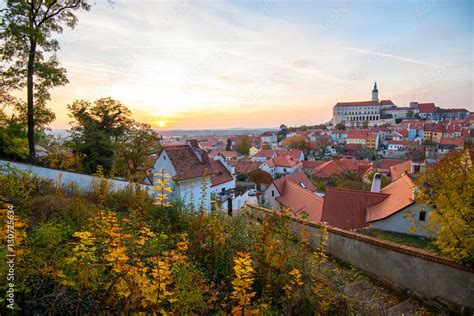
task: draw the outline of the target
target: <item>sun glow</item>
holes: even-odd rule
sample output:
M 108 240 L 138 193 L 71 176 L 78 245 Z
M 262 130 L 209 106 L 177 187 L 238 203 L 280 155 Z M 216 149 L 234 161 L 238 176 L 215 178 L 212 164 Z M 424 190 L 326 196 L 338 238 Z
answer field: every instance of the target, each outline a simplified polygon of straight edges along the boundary
M 157 121 L 156 123 L 159 127 L 163 127 L 162 128 L 167 126 L 167 121 Z

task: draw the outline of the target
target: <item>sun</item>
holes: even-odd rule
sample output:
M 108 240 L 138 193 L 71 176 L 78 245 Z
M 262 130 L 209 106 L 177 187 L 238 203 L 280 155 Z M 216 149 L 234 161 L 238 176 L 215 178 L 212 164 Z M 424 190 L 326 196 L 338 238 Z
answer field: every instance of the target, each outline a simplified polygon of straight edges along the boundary
M 168 122 L 165 121 L 158 121 L 157 124 L 159 127 L 166 127 L 166 123 Z

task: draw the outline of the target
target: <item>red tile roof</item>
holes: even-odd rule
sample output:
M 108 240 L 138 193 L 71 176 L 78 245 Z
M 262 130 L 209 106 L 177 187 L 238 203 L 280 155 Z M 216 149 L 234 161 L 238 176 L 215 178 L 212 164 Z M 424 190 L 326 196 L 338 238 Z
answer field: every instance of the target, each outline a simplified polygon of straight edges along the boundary
M 326 162 L 315 168 L 312 173 L 314 177 L 321 178 L 328 178 L 341 175 L 342 174 L 349 171 L 355 172 L 362 175 L 369 171 L 372 167 L 372 163 L 370 161 L 360 160 L 355 160 L 343 158 L 341 159 L 334 159 Z
M 412 162 L 410 159 L 399 164 L 394 165 L 390 167 L 391 180 L 394 181 L 398 179 L 404 174 L 411 174 L 412 172 Z
M 217 160 L 209 160 L 212 169 L 215 173 L 214 174 L 211 178 L 211 186 L 215 186 L 224 183 L 228 182 L 233 180 L 233 177 L 226 167 L 225 167 L 221 161 Z
M 375 193 L 366 191 L 334 188 L 327 188 L 325 196 L 321 221 L 327 223 L 328 225 L 348 230 L 366 227 L 366 211 L 368 207 L 379 203 L 388 197 L 388 194 L 382 193 Z
M 351 130 L 349 131 L 348 132 L 347 139 L 367 139 L 368 135 L 368 131 L 366 130 Z
M 252 156 L 255 157 L 262 157 L 271 158 L 275 153 L 277 157 L 289 155 L 295 159 L 300 159 L 302 152 L 303 151 L 299 150 L 295 149 L 296 150 L 261 150 L 254 155 Z
M 209 157 L 213 158 L 219 154 L 226 158 L 230 158 L 235 159 L 241 155 L 235 151 L 216 150 L 213 150 L 209 153 Z
M 291 209 L 294 214 L 299 217 L 302 217 L 303 213 L 306 213 L 308 220 L 314 222 L 318 223 L 321 221 L 321 217 L 323 208 L 324 200 L 320 197 L 312 193 L 308 190 L 301 187 L 301 186 L 290 181 L 285 181 L 284 191 L 282 195 L 276 198 L 279 203 L 284 206 Z
M 297 173 L 290 174 L 284 177 L 282 177 L 273 181 L 273 182 L 280 194 L 284 194 L 285 184 L 287 182 L 291 182 L 301 186 L 301 183 L 303 183 L 304 187 L 311 192 L 312 192 L 316 191 L 316 187 L 314 185 L 306 175 L 304 172 L 295 172 Z
M 402 136 L 407 137 L 408 137 L 408 130 L 406 129 L 401 129 L 403 130 L 399 130 L 398 133 L 400 133 Z
M 390 167 L 400 164 L 405 162 L 406 160 L 387 159 L 383 159 L 379 161 L 378 165 L 378 169 L 382 172 L 389 172 Z
M 443 132 L 444 128 L 444 126 L 440 124 L 432 123 L 426 123 L 424 127 L 424 131 L 435 132 Z
M 308 169 L 313 169 L 327 162 L 325 161 L 303 161 L 303 168 Z
M 434 113 L 436 110 L 437 109 L 434 103 L 419 103 L 418 105 L 419 113 Z
M 173 178 L 177 180 L 183 180 L 195 178 L 213 174 L 207 155 L 201 150 L 192 148 L 188 144 L 184 145 L 176 145 L 164 146 L 162 150 L 167 154 L 177 174 Z M 202 157 L 201 161 L 198 156 Z
M 299 160 L 292 157 L 292 156 L 287 155 L 282 157 L 280 156 L 266 160 L 267 165 L 272 168 L 275 167 L 289 167 L 287 168 L 302 166 L 302 162 Z
M 367 212 L 367 222 L 370 222 L 386 218 L 399 211 L 414 203 L 414 195 L 415 185 L 407 175 L 402 175 L 401 177 L 381 190 L 381 193 L 388 194 L 388 197 L 379 203 L 368 207 Z
M 263 162 L 259 162 L 247 160 L 240 160 L 238 161 L 230 162 L 234 167 L 235 165 L 235 172 L 236 174 L 249 173 L 253 171 L 258 169 L 262 163 Z
M 392 101 L 390 100 L 383 100 L 379 102 L 377 101 L 370 101 L 350 102 L 339 102 L 334 106 L 338 107 L 342 107 L 361 106 L 370 106 L 389 105 L 394 105 Z
M 380 104 L 376 101 L 361 101 L 359 102 L 339 102 L 334 106 L 338 107 L 342 107 L 359 106 L 377 106 Z
M 440 144 L 445 145 L 454 145 L 457 147 L 464 147 L 464 139 L 459 137 L 457 138 L 441 138 Z
M 403 140 L 399 141 L 393 140 L 388 142 L 389 145 L 395 145 L 412 146 L 418 146 L 419 144 L 419 142 L 415 141 L 407 141 Z

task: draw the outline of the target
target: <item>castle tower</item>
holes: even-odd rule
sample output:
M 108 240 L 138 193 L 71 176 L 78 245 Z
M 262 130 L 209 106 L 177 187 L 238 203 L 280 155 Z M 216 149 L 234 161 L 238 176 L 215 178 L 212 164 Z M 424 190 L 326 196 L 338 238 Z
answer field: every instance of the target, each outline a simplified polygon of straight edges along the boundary
M 377 102 L 379 101 L 378 96 L 378 91 L 377 84 L 375 81 L 374 87 L 372 91 L 372 101 L 377 101 Z

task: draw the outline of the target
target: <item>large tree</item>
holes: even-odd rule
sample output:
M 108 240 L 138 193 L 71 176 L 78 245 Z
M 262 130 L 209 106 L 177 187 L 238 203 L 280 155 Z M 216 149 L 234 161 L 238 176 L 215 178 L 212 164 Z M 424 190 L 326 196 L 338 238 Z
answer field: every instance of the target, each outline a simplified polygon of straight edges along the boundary
M 97 100 L 93 103 L 82 100 L 77 100 L 67 106 L 70 112 L 69 116 L 73 118 L 72 125 L 70 147 L 83 158 L 84 170 L 89 173 L 94 173 L 99 165 L 103 167 L 106 174 L 109 174 L 112 168 L 116 147 L 119 142 L 134 123 L 131 117 L 131 112 L 121 102 L 108 98 L 102 98 Z
M 322 158 L 325 154 L 328 146 L 331 146 L 332 144 L 331 140 L 327 137 L 321 137 L 314 143 L 315 156 L 318 157 Z
M 244 135 L 240 137 L 236 146 L 236 151 L 243 155 L 248 155 L 249 153 L 249 151 L 252 146 L 251 140 L 250 140 L 249 136 L 245 135 Z
M 86 0 L 7 0 L 2 13 L 3 16 L 0 35 L 1 45 L 0 52 L 2 62 L 6 67 L 1 74 L 7 88 L 21 90 L 26 87 L 27 101 L 26 111 L 28 135 L 29 156 L 30 162 L 35 160 L 35 112 L 38 107 L 45 107 L 47 102 L 50 98 L 49 90 L 54 87 L 67 84 L 66 70 L 60 66 L 56 53 L 59 49 L 59 42 L 51 36 L 55 33 L 61 33 L 64 26 L 72 28 L 77 24 L 77 18 L 73 12 L 81 9 L 89 10 L 90 6 Z
M 284 147 L 295 149 L 299 149 L 304 146 L 308 142 L 308 138 L 306 136 L 299 134 L 298 134 L 291 137 L 287 137 L 281 140 L 280 145 Z
M 119 175 L 129 180 L 135 181 L 143 179 L 146 167 L 151 167 L 151 154 L 158 152 L 159 141 L 158 135 L 149 125 L 136 122 L 132 119 L 130 110 L 119 101 L 109 98 L 101 98 L 92 103 L 82 100 L 78 100 L 69 105 L 70 115 L 74 120 L 72 124 L 70 146 L 72 150 L 80 156 L 84 170 L 88 173 L 94 173 L 100 165 L 107 175 Z
M 137 123 L 133 123 L 125 132 L 117 144 L 116 149 L 116 157 L 114 160 L 114 172 L 130 181 L 138 181 L 142 180 L 146 174 L 146 169 L 152 166 L 153 162 L 150 155 L 159 153 L 159 135 L 147 124 Z
M 342 123 L 339 123 L 335 125 L 335 129 L 338 130 L 346 130 L 346 126 Z
M 449 153 L 439 162 L 435 166 L 428 168 L 426 172 L 419 177 L 418 184 L 420 191 L 417 198 L 432 207 L 433 211 L 429 213 L 429 219 L 425 228 L 429 231 L 434 231 L 436 236 L 436 244 L 441 252 L 451 257 L 456 260 L 474 266 L 474 170 L 472 157 L 467 149 L 465 152 L 453 152 Z

